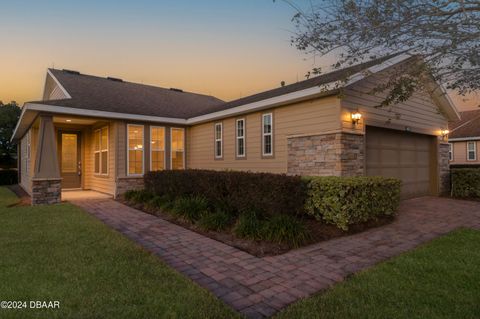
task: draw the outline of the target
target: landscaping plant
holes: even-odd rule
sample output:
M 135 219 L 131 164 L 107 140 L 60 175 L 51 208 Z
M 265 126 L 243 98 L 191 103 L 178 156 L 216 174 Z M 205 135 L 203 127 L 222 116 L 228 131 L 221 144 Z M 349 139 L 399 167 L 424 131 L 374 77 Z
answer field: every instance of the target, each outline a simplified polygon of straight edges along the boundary
M 401 181 L 393 178 L 373 177 L 335 177 L 316 177 L 308 179 L 308 186 L 306 208 L 307 213 L 319 220 L 335 225 L 341 229 L 347 231 L 350 225 L 361 223 L 383 216 L 394 215 L 396 212 L 400 202 L 400 197 Z
M 480 168 L 456 168 L 451 170 L 452 194 L 453 197 L 464 198 L 480 198 Z
M 185 196 L 176 199 L 173 206 L 172 211 L 174 214 L 192 223 L 194 223 L 199 220 L 202 215 L 207 212 L 209 208 L 208 206 L 208 202 L 206 198 L 201 196 Z
M 262 222 L 259 214 L 253 211 L 247 211 L 249 212 L 242 213 L 239 217 L 235 225 L 234 230 L 235 235 L 240 238 L 244 238 L 256 240 L 261 239 L 261 232 Z
M 198 222 L 198 224 L 203 230 L 212 231 L 220 231 L 225 229 L 231 224 L 232 220 L 232 216 L 222 210 L 218 210 L 212 213 L 208 211 L 203 213 L 201 217 Z
M 310 235 L 304 224 L 300 219 L 293 216 L 282 214 L 272 216 L 263 223 L 261 230 L 261 238 L 268 241 L 280 244 L 286 244 L 293 247 L 298 247 L 306 243 L 310 239 Z

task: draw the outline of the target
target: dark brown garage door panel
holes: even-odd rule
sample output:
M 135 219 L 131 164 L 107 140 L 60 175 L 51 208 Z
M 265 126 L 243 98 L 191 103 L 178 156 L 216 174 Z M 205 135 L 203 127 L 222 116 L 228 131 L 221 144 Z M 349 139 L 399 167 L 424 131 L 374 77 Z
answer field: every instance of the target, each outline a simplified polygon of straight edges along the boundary
M 366 134 L 366 167 L 368 176 L 380 176 L 393 177 L 401 179 L 403 183 L 402 190 L 402 197 L 406 198 L 427 195 L 431 194 L 431 167 L 430 167 L 432 148 L 432 137 L 425 135 L 373 127 L 367 127 Z

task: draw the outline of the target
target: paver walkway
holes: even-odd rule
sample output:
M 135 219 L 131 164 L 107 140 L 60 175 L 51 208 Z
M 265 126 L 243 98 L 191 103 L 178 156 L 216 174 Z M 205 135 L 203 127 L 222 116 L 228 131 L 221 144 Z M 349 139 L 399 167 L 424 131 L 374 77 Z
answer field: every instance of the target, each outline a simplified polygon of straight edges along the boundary
M 463 201 L 432 197 L 426 197 L 404 201 L 401 205 L 398 218 L 391 224 L 350 236 L 319 243 L 274 257 L 259 258 L 161 219 L 126 206 L 112 200 L 102 199 L 74 202 L 110 226 L 159 256 L 168 264 L 210 291 L 235 309 L 249 317 L 253 318 L 269 316 L 302 297 L 306 297 L 343 279 L 350 274 L 375 264 L 459 227 L 471 227 L 480 229 L 480 202 Z

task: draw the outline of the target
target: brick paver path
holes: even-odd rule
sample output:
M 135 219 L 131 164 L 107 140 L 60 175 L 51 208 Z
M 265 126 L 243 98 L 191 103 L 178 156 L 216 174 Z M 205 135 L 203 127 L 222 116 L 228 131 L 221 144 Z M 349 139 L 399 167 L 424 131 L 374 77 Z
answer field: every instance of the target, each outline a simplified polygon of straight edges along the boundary
M 232 307 L 247 316 L 253 318 L 269 316 L 300 298 L 306 297 L 343 279 L 350 274 L 411 249 L 422 243 L 460 227 L 471 227 L 480 229 L 480 202 L 463 201 L 432 197 L 423 197 L 402 202 L 398 218 L 391 224 L 357 234 L 311 245 L 279 256 L 259 258 L 156 217 L 144 213 L 111 200 L 100 199 L 74 202 L 110 226 L 159 256 L 168 264 L 210 291 Z

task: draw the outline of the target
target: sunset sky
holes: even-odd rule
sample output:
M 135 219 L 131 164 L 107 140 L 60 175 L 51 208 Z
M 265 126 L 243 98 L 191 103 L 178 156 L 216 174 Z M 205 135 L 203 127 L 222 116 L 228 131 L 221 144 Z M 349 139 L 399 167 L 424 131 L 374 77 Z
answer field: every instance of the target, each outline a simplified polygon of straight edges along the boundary
M 294 10 L 282 1 L 262 0 L 214 0 L 192 1 L 180 0 L 94 1 L 90 0 L 74 1 L 19 1 L 2 1 L 0 25 L 0 101 L 7 102 L 14 100 L 20 103 L 41 98 L 46 69 L 50 67 L 72 69 L 88 74 L 118 77 L 129 81 L 168 87 L 175 87 L 190 91 L 214 95 L 225 100 L 234 99 L 278 86 L 282 80 L 290 83 L 304 79 L 305 73 L 314 66 L 328 66 L 332 62 L 327 60 L 314 60 L 300 52 L 290 45 L 290 39 L 294 28 L 291 20 Z M 463 104 L 470 108 L 479 102 L 470 100 Z

